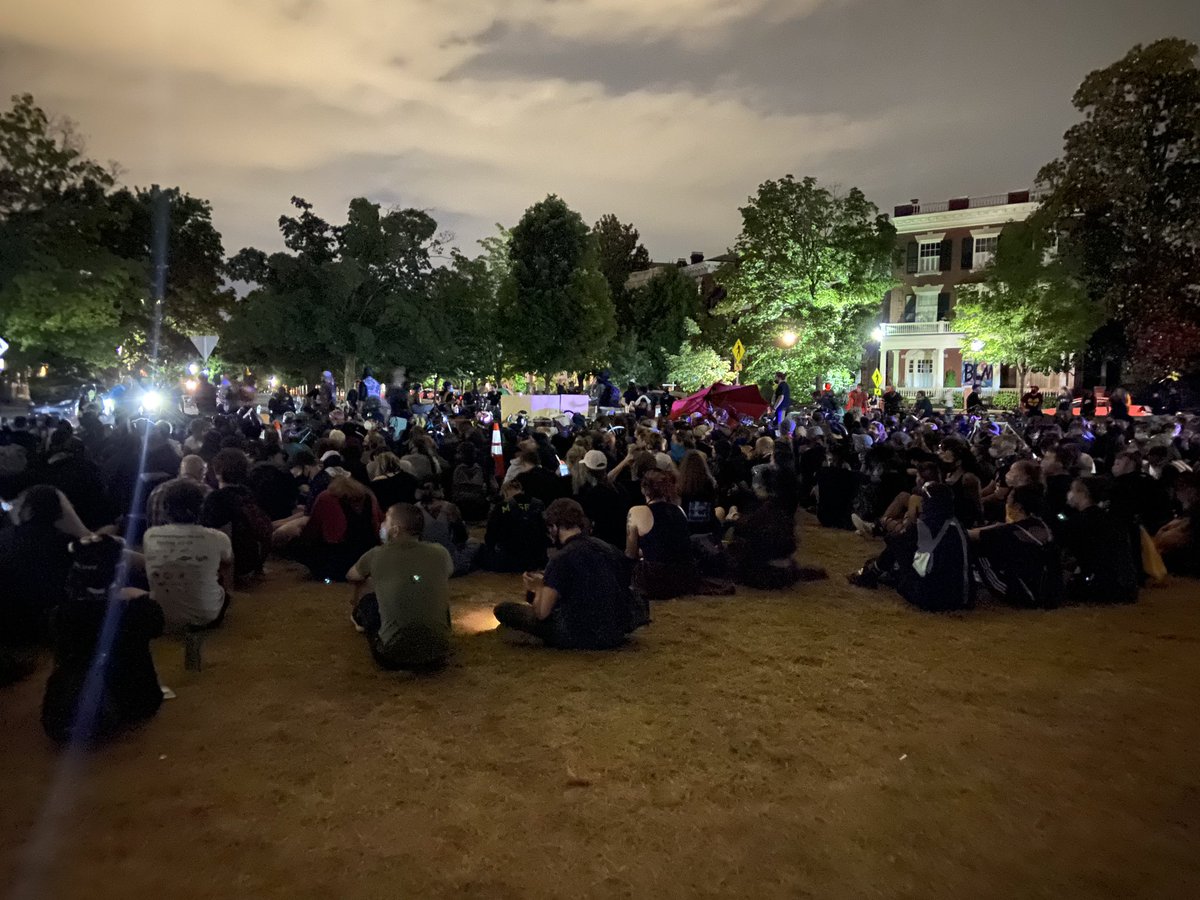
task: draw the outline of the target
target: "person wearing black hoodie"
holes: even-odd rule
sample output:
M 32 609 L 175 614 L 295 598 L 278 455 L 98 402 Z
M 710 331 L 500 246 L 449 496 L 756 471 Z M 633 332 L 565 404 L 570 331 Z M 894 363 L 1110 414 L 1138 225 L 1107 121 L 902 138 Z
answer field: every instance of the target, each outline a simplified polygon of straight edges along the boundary
M 903 598 L 923 611 L 936 612 L 968 608 L 971 604 L 971 581 L 966 533 L 955 515 L 955 493 L 949 485 L 931 482 L 923 487 L 920 512 L 917 524 L 917 544 L 912 563 L 903 569 L 898 584 L 898 590 Z
M 67 599 L 55 613 L 53 624 L 55 665 L 46 685 L 41 714 L 43 727 L 48 736 L 61 743 L 88 743 L 107 738 L 156 714 L 164 699 L 148 644 L 163 633 L 164 619 L 161 607 L 142 591 L 123 596 L 115 582 L 123 551 L 122 544 L 113 537 L 90 536 L 71 545 L 73 562 Z

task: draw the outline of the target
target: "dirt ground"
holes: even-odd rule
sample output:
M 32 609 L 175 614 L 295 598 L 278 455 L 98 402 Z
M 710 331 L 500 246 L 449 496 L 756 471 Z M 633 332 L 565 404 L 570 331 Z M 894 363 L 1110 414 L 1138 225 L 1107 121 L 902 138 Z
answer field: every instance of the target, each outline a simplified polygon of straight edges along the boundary
M 378 672 L 348 621 L 348 588 L 308 583 L 281 567 L 254 593 L 237 596 L 225 629 L 208 639 L 203 673 L 185 673 L 181 645 L 164 639 L 157 648 L 160 677 L 178 693 L 148 725 L 112 746 L 76 759 L 55 753 L 40 731 L 36 714 L 45 672 L 0 694 L 0 882 L 34 898 L 534 898 L 588 897 L 1053 898 L 1200 897 L 1200 585 L 1183 581 L 1146 593 L 1137 607 L 1028 613 L 993 607 L 944 618 L 916 613 L 890 593 L 849 588 L 841 577 L 871 550 L 859 537 L 807 528 L 802 559 L 827 566 L 837 577 L 782 596 L 742 592 L 735 598 L 678 601 L 654 607 L 654 622 L 628 648 L 612 653 L 553 653 L 493 629 L 490 606 L 518 592 L 516 577 L 476 575 L 453 583 L 458 649 L 455 666 L 437 677 Z

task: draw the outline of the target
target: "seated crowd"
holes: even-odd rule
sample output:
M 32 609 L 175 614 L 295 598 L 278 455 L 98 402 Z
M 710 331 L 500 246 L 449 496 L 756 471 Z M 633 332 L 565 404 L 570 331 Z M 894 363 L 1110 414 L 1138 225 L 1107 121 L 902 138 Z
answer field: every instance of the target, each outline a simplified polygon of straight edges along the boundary
M 824 577 L 823 569 L 799 566 L 799 510 L 812 511 L 818 523 L 882 543 L 850 581 L 862 587 L 889 585 L 922 610 L 967 609 L 984 590 L 999 601 L 1023 607 L 1134 602 L 1140 586 L 1163 571 L 1200 576 L 1199 436 L 1195 418 L 1085 422 L 1068 414 L 990 420 L 917 408 L 922 417 L 898 415 L 895 403 L 870 411 L 856 401 L 842 415 L 824 398 L 772 428 L 722 415 L 675 422 L 642 405 L 588 422 L 578 416 L 492 428 L 469 414 L 423 420 L 402 407 L 385 422 L 377 404 L 365 416 L 311 396 L 309 405 L 266 428 L 256 416 L 219 414 L 193 420 L 179 433 L 169 423 L 119 419 L 111 426 L 86 409 L 76 425 L 52 417 L 18 420 L 0 431 L 0 493 L 9 512 L 0 528 L 0 682 L 31 672 L 39 646 L 53 646 L 56 663 L 43 708 L 46 731 L 62 741 L 102 736 L 154 713 L 161 699 L 147 646 L 156 636 L 212 630 L 237 613 L 235 595 L 261 579 L 272 554 L 301 564 L 319 581 L 351 584 L 353 626 L 365 636 L 371 656 L 383 669 L 435 670 L 451 656 L 449 580 L 479 570 L 522 575 L 525 598 L 496 606 L 497 621 L 558 648 L 611 649 L 649 621 L 648 602 L 699 594 L 732 595 L 739 585 L 770 590 Z M 102 641 L 110 648 L 99 688 L 89 661 Z

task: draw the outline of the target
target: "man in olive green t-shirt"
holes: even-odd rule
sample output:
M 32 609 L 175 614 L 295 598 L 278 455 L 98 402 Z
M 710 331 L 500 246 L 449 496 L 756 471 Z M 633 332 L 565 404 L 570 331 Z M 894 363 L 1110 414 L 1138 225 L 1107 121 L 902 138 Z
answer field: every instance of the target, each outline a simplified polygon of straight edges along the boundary
M 450 654 L 449 580 L 454 568 L 450 555 L 442 545 L 420 542 L 419 537 L 424 528 L 424 516 L 414 505 L 401 503 L 392 506 L 387 513 L 381 536 L 385 542 L 363 555 L 347 574 L 347 580 L 354 585 L 354 607 L 351 618 L 357 630 L 366 634 L 376 662 L 385 669 L 435 669 L 444 665 Z M 369 579 L 375 590 L 363 596 L 363 587 Z

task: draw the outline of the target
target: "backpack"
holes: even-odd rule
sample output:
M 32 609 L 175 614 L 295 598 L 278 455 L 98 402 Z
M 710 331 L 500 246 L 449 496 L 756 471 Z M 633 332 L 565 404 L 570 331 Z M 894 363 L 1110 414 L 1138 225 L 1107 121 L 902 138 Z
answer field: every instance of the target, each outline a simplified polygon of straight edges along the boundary
M 258 503 L 248 496 L 240 497 L 233 515 L 231 526 L 231 542 L 234 556 L 235 576 L 244 577 L 256 574 L 260 571 L 271 549 L 273 526 L 271 521 Z

